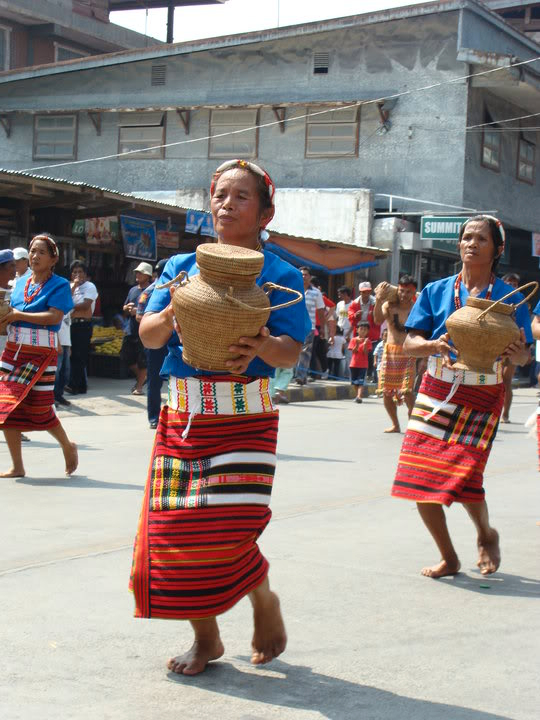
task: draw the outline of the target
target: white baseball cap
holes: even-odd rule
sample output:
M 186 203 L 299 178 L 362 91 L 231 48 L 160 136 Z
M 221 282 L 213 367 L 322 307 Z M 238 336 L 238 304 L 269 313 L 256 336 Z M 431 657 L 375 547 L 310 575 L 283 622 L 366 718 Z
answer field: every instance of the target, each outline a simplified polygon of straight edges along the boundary
M 152 277 L 153 273 L 153 269 L 151 265 L 150 264 L 145 262 L 141 262 L 134 270 L 134 272 L 139 272 L 148 275 Z
M 27 259 L 28 261 L 29 257 L 28 252 L 26 248 L 22 247 L 18 247 L 13 249 L 13 255 L 15 260 Z
M 360 292 L 367 291 L 371 291 L 372 289 L 371 283 L 368 281 L 364 281 L 359 283 L 359 290 Z

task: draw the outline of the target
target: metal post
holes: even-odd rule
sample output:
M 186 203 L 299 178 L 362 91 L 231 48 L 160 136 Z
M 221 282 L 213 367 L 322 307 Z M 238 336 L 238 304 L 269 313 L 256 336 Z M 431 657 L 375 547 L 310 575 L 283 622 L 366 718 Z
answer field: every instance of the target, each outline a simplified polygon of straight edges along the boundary
M 169 44 L 173 43 L 174 23 L 174 10 L 175 8 L 173 0 L 169 0 L 167 8 L 167 35 L 166 42 Z

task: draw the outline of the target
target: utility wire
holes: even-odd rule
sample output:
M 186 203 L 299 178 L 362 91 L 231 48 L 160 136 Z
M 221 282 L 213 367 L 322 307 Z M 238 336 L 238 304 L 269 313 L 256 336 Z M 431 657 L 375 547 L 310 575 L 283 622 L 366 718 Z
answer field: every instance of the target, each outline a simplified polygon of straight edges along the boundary
M 429 90 L 464 81 L 468 79 L 493 73 L 510 68 L 529 64 L 540 60 L 540 56 L 528 60 L 520 61 L 503 66 L 442 81 L 366 101 L 360 101 L 347 105 L 329 108 L 292 117 L 287 119 L 288 123 L 332 112 L 338 112 L 365 105 L 375 104 Z M 277 120 L 237 130 L 207 136 L 146 147 L 103 156 L 46 165 L 23 169 L 19 172 L 33 172 L 39 170 L 85 164 L 90 162 L 103 161 L 158 149 L 163 149 L 226 137 L 280 124 L 281 121 Z

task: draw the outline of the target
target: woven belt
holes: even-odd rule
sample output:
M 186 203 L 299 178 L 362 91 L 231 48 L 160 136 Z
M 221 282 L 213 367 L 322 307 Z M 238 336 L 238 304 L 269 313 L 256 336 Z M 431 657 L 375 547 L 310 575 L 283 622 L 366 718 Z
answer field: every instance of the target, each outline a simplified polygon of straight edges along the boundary
M 453 384 L 457 382 L 461 385 L 479 386 L 500 384 L 502 381 L 502 363 L 496 361 L 493 373 L 479 373 L 475 371 L 459 369 L 453 369 L 443 366 L 443 357 L 430 356 L 428 360 L 427 372 L 434 378 Z
M 208 415 L 241 415 L 274 411 L 269 389 L 269 378 L 258 378 L 248 383 L 225 381 L 212 381 L 194 377 L 184 378 L 170 376 L 168 390 L 168 406 L 176 411 Z
M 22 345 L 39 346 L 57 348 L 57 332 L 42 328 L 31 328 L 8 325 L 8 335 L 7 340 L 20 346 Z

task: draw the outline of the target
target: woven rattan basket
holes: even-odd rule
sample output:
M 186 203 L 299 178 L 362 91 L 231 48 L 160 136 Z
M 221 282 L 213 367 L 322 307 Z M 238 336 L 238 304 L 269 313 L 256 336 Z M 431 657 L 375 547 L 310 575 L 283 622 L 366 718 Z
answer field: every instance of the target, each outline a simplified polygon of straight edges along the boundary
M 264 256 L 257 251 L 235 246 L 220 244 L 204 244 L 197 247 L 196 257 L 200 275 L 189 276 L 184 272 L 164 287 L 178 283 L 172 300 L 175 317 L 181 332 L 184 361 L 195 368 L 205 370 L 228 371 L 226 362 L 236 357 L 228 348 L 237 343 L 240 337 L 255 337 L 266 323 L 272 310 L 289 306 L 301 301 L 302 293 L 271 283 L 265 283 L 261 288 L 255 283 L 264 263 Z M 274 289 L 297 295 L 292 301 L 271 307 L 268 295 Z
M 475 297 L 468 297 L 465 305 L 450 315 L 446 322 L 447 331 L 459 353 L 458 361 L 452 366 L 459 369 L 465 369 L 488 374 L 493 372 L 495 361 L 511 343 L 519 341 L 520 331 L 513 318 L 514 311 L 538 290 L 538 283 L 532 282 L 515 289 L 496 302 Z M 513 294 L 534 285 L 529 295 L 516 305 L 502 302 Z

